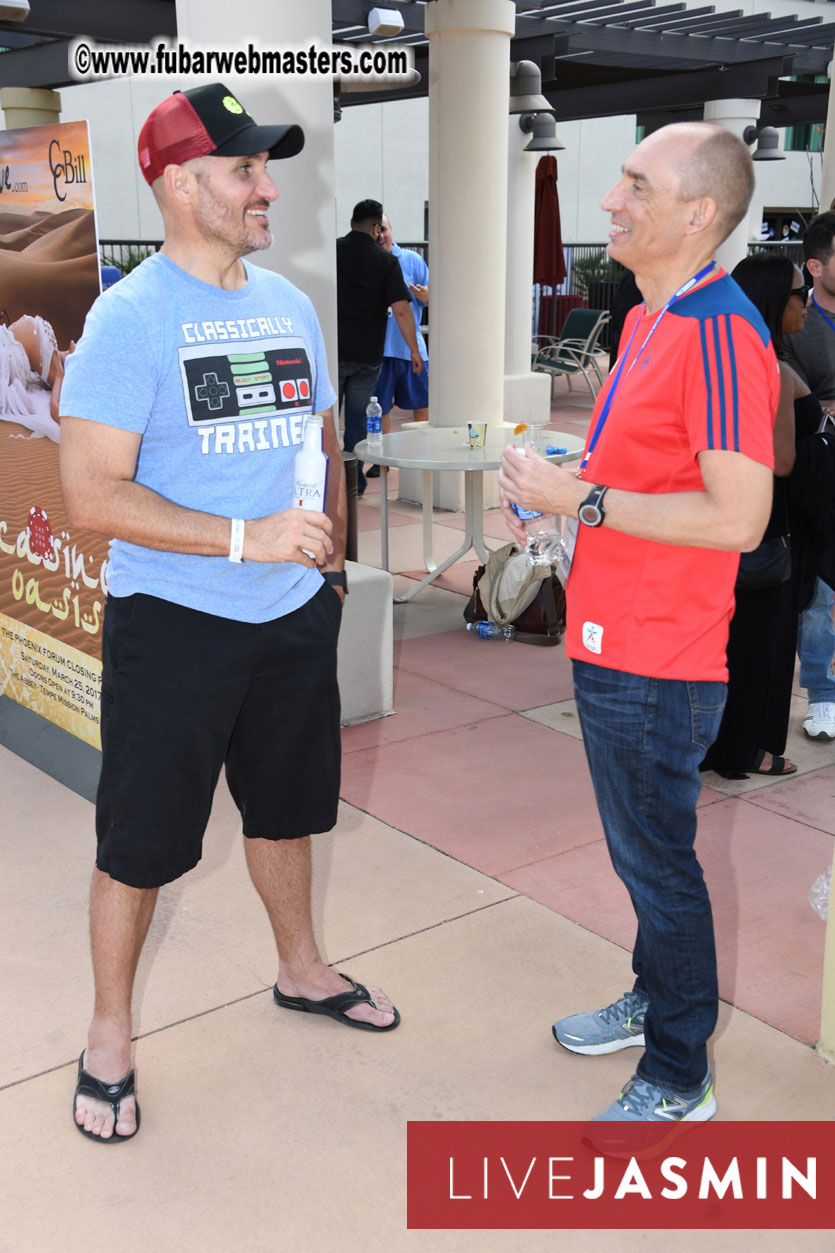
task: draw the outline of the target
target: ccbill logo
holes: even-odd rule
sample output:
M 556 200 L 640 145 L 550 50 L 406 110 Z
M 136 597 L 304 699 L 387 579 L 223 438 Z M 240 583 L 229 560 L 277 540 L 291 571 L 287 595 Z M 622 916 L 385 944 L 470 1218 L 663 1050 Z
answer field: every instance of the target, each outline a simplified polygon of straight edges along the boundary
M 66 198 L 67 194 L 64 189 L 69 185 L 87 183 L 86 166 L 86 160 L 84 154 L 75 155 L 70 149 L 62 149 L 59 141 L 55 139 L 49 143 L 48 156 L 49 165 L 53 180 L 55 195 L 59 202 L 63 202 Z

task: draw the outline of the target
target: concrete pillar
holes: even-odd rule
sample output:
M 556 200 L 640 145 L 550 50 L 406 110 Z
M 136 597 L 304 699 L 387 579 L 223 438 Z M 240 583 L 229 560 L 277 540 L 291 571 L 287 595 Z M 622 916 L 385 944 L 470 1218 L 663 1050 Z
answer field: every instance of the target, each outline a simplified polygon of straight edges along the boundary
M 833 79 L 830 77 L 824 148 L 822 161 L 821 184 L 819 207 L 819 211 L 827 211 L 835 196 L 835 89 L 833 85 Z M 835 61 L 835 49 L 832 57 Z
M 515 28 L 515 7 L 511 0 L 438 0 L 425 6 L 426 33 L 429 40 L 429 165 L 432 357 L 430 376 L 430 422 L 452 427 L 474 416 L 496 424 L 502 421 L 505 323 L 505 272 L 507 205 L 507 124 L 509 97 L 510 40 Z
M 515 6 L 511 0 L 437 0 L 425 6 L 425 29 L 429 43 L 429 249 L 431 273 L 429 420 L 433 425 L 456 426 L 475 416 L 497 425 L 503 420 L 507 209 L 507 124 L 509 101 L 510 41 L 515 29 Z M 454 511 L 462 507 L 463 475 L 435 475 L 434 502 Z M 422 474 L 400 471 L 400 493 L 405 499 L 422 500 Z M 498 502 L 494 474 L 485 478 L 485 506 Z
M 758 124 L 760 105 L 759 100 L 735 99 L 707 102 L 704 106 L 704 121 L 719 124 L 742 138 L 746 126 Z M 719 248 L 716 253 L 716 260 L 729 272 L 747 255 L 750 236 L 748 216 L 746 216 Z
M 532 283 L 533 271 L 536 167 L 541 153 L 523 151 L 531 137 L 520 130 L 518 115 L 508 118 L 507 225 L 507 254 L 506 269 L 504 419 L 509 422 L 547 423 L 550 413 L 550 377 L 544 374 L 533 374 L 529 366 L 532 334 Z
M 270 214 L 275 244 L 252 259 L 258 264 L 279 271 L 311 297 L 322 326 L 332 384 L 337 385 L 335 254 L 336 223 L 335 218 L 333 142 L 333 80 L 325 75 L 226 77 L 222 79 L 231 90 L 238 92 L 258 123 L 283 122 L 301 124 L 305 134 L 305 148 L 297 158 L 271 163 L 270 171 L 281 193 Z M 203 0 L 176 0 L 179 39 L 204 47 L 239 48 L 244 30 L 257 32 L 258 42 L 265 48 L 301 48 L 314 42 L 323 49 L 331 46 L 331 0 L 237 0 L 232 5 L 205 4 Z M 204 84 L 204 79 L 166 85 L 167 90 Z
M 59 93 L 49 89 L 8 87 L 0 89 L 0 107 L 4 111 L 6 130 L 54 124 L 60 122 L 61 98 Z

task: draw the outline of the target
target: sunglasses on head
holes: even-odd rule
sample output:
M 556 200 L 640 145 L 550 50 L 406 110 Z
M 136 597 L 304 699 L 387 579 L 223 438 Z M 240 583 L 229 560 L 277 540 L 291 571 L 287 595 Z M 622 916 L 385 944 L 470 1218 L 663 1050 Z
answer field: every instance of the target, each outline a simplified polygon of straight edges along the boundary
M 803 305 L 807 304 L 809 295 L 811 288 L 806 284 L 799 287 L 791 289 L 790 296 L 799 296 Z

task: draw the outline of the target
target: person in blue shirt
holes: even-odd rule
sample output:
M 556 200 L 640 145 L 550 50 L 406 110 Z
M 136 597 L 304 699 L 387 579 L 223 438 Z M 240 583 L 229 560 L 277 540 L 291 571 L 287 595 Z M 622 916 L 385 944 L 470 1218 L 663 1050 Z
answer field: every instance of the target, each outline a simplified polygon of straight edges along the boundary
M 402 410 L 413 411 L 413 421 L 428 421 L 428 365 L 417 375 L 410 369 L 411 353 L 396 320 L 390 312 L 387 325 L 382 369 L 377 383 L 377 396 L 383 410 L 383 432 L 388 433 L 390 412 L 395 403 Z M 411 293 L 410 306 L 415 325 L 416 338 L 422 360 L 426 363 L 428 359 L 425 341 L 420 327 L 423 310 L 428 302 L 429 269 L 424 258 L 415 251 L 401 248 L 394 240 L 391 224 L 385 212 L 382 216 L 382 229 L 379 241 L 383 248 L 398 259 L 404 279 Z
M 162 214 L 166 234 L 162 249 L 95 301 L 62 393 L 61 469 L 64 498 L 71 523 L 112 537 L 102 647 L 102 768 L 96 808 L 97 853 L 90 898 L 95 1007 L 78 1072 L 73 1120 L 81 1133 L 103 1144 L 133 1138 L 141 1124 L 131 1060 L 133 982 L 160 888 L 196 866 L 221 768 L 241 815 L 248 872 L 269 916 L 279 954 L 273 999 L 278 1007 L 331 1017 L 353 1028 L 386 1032 L 399 1024 L 399 1015 L 386 995 L 326 966 L 315 941 L 310 911 L 311 833 L 332 830 L 337 818 L 341 750 L 336 650 L 344 593 L 345 483 L 332 408 L 334 401 L 319 323 L 309 298 L 280 275 L 241 259 L 271 244 L 268 214 L 278 194 L 266 162 L 297 155 L 305 140 L 298 125 L 260 127 L 222 83 L 168 96 L 151 114 L 139 134 L 139 163 Z M 324 417 L 323 444 L 332 468 L 324 513 L 293 508 L 293 469 L 307 415 Z

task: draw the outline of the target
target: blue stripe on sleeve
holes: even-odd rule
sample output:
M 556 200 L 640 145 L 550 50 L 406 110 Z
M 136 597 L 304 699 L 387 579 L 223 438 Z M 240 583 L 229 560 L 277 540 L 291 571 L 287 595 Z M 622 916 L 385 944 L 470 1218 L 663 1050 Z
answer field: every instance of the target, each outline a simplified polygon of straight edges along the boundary
M 735 357 L 730 314 L 725 314 L 726 337 L 728 346 L 732 393 L 733 429 L 733 450 L 738 452 L 740 447 L 739 438 L 739 408 L 738 377 Z
M 721 343 L 719 333 L 719 323 L 718 318 L 712 318 L 713 337 L 719 401 L 721 416 L 721 447 L 724 451 L 728 446 L 727 423 L 727 403 L 725 392 Z
M 714 449 L 712 391 L 708 358 L 705 325 L 704 319 L 699 321 L 699 330 L 706 387 L 707 425 L 707 449 Z

